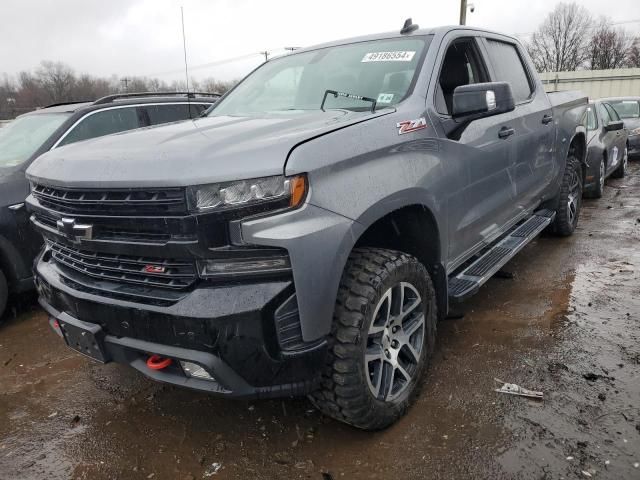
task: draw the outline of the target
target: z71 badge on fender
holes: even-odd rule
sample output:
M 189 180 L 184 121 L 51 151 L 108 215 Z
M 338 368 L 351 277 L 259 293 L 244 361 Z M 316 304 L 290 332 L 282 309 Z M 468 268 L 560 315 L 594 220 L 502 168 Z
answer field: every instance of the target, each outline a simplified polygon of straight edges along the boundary
M 398 133 L 400 135 L 413 132 L 422 129 L 427 128 L 426 119 L 422 117 L 414 120 L 409 120 L 397 123 Z

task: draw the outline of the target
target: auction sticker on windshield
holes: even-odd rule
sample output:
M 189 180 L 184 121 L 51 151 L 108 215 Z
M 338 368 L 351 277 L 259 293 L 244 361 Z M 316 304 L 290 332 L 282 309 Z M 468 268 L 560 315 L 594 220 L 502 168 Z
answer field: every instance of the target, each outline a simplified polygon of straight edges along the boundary
M 416 52 L 414 51 L 388 51 L 384 52 L 374 52 L 366 53 L 360 62 L 374 62 L 393 61 L 397 61 L 408 62 L 412 60 Z

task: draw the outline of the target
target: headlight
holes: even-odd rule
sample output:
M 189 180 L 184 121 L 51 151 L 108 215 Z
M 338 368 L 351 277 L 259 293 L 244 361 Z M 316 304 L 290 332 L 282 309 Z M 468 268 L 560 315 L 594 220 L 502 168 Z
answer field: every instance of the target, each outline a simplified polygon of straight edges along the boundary
M 640 127 L 633 129 L 629 131 L 629 136 L 631 136 L 640 135 Z
M 307 184 L 305 175 L 301 175 L 292 177 L 276 176 L 196 186 L 188 188 L 188 200 L 191 209 L 197 211 L 208 211 L 216 209 L 222 210 L 268 203 L 274 203 L 274 207 L 297 207 L 303 202 L 307 188 Z

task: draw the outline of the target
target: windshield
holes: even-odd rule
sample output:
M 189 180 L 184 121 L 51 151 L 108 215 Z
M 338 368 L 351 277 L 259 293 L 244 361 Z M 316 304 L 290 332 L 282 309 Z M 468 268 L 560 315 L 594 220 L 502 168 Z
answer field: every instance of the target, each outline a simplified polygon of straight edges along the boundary
M 27 115 L 16 119 L 1 129 L 0 130 L 0 168 L 4 168 L 18 166 L 30 157 L 70 115 L 69 113 L 53 113 L 49 114 L 39 114 Z
M 326 90 L 350 94 L 349 96 L 328 94 L 323 109 L 371 110 L 373 102 L 359 97 L 367 97 L 377 101 L 376 109 L 395 105 L 407 96 L 411 89 L 431 36 L 370 41 L 321 49 L 282 57 L 266 63 L 249 76 L 212 109 L 210 116 L 228 115 L 247 116 L 282 111 L 303 110 L 320 110 Z
M 616 110 L 621 119 L 630 118 L 640 118 L 640 105 L 638 101 L 630 100 L 624 101 L 610 102 L 611 106 Z

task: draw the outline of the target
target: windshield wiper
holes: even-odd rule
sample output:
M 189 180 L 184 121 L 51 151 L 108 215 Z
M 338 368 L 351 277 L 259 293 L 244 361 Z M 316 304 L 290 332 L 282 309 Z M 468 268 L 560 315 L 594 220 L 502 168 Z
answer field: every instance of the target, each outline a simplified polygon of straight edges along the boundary
M 320 109 L 324 112 L 324 105 L 329 94 L 333 95 L 334 98 L 342 97 L 347 98 L 364 101 L 372 103 L 371 110 L 372 113 L 375 112 L 377 102 L 375 99 L 348 93 L 335 91 L 336 90 L 326 90 L 324 94 Z

